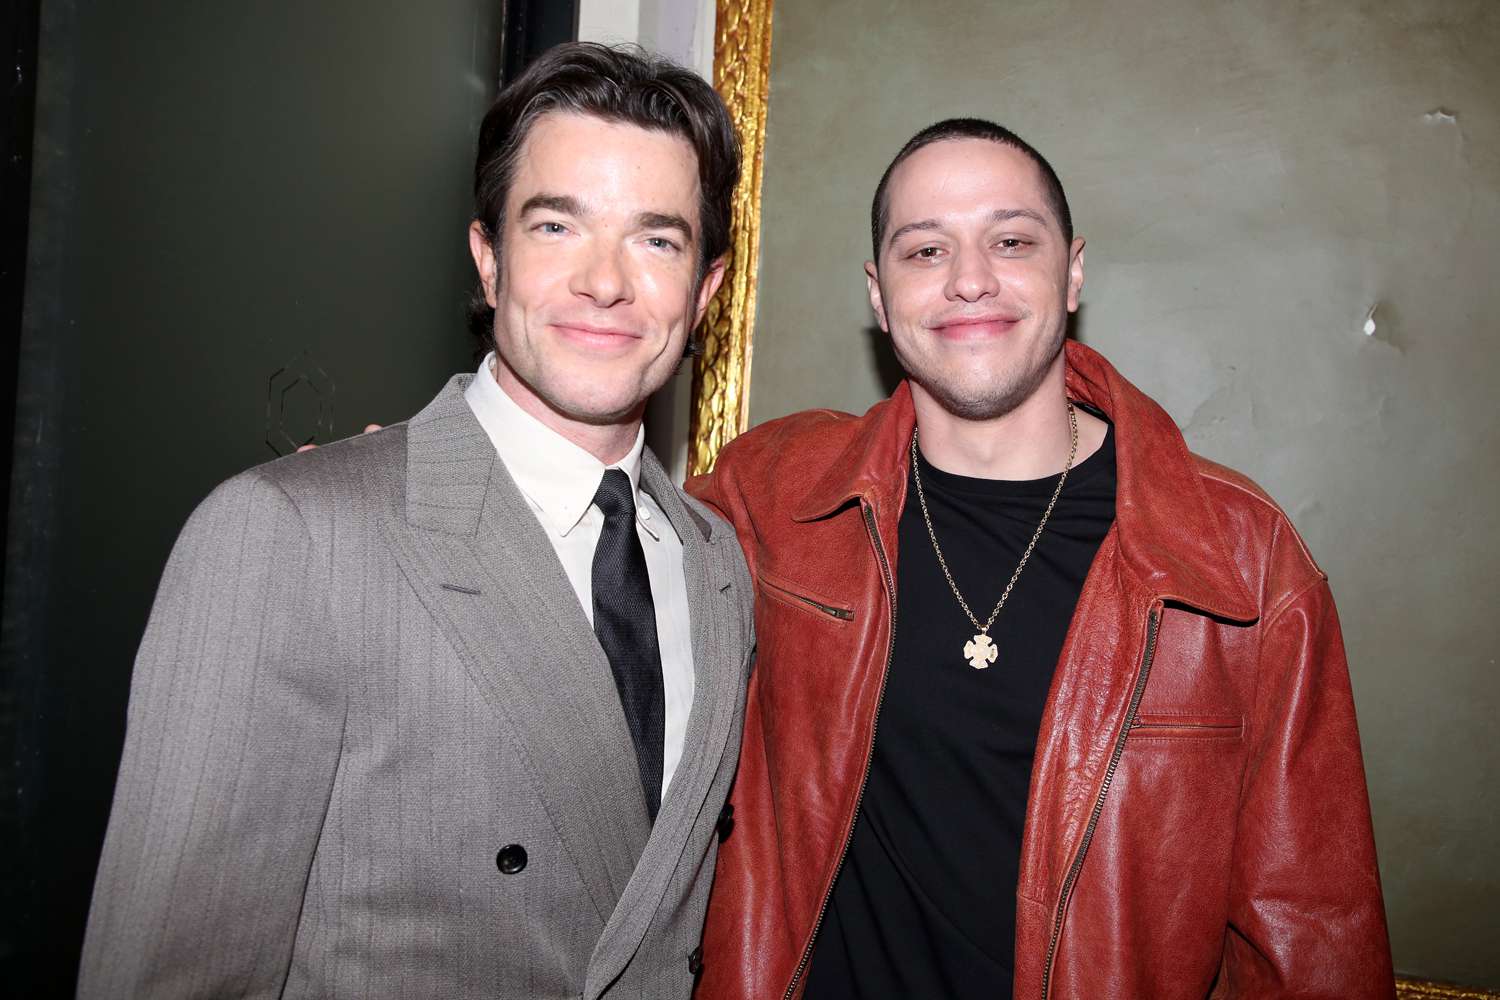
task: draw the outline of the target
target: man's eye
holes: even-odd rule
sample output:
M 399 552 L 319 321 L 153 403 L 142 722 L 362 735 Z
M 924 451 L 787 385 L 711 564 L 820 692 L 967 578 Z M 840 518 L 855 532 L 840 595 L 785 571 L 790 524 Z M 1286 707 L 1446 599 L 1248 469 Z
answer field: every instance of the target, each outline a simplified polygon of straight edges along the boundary
M 678 245 L 669 239 L 662 237 L 648 237 L 645 242 L 649 246 L 655 249 L 670 251 L 676 251 L 680 249 Z
M 941 251 L 939 247 L 925 246 L 916 250 L 911 256 L 918 259 L 933 259 L 940 255 Z
M 541 232 L 554 235 L 566 232 L 566 228 L 563 224 L 555 222 L 543 222 L 538 225 L 537 229 Z
M 1018 238 L 1006 238 L 999 241 L 997 245 L 1001 248 L 1008 251 L 1015 251 L 1024 249 L 1028 245 L 1026 240 Z

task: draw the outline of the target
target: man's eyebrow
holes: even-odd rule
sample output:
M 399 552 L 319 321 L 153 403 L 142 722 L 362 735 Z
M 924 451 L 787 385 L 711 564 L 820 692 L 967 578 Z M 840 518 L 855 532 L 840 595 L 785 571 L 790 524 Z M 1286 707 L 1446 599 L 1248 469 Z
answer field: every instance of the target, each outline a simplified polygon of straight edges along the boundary
M 547 193 L 543 192 L 530 197 L 521 205 L 520 216 L 524 216 L 533 211 L 549 211 L 580 217 L 590 215 L 588 206 L 573 196 Z M 678 231 L 685 239 L 691 241 L 694 235 L 691 224 L 683 216 L 673 213 L 647 211 L 636 214 L 635 221 L 637 227 L 643 229 L 670 229 Z
M 991 214 L 990 221 L 994 223 L 1004 222 L 1017 218 L 1024 218 L 1032 220 L 1045 227 L 1048 220 L 1038 212 L 1023 208 L 1014 208 L 1012 209 L 997 209 Z
M 1029 219 L 1045 227 L 1048 220 L 1038 212 L 1023 208 L 1013 208 L 1011 209 L 998 209 L 992 212 L 989 219 L 991 224 L 1003 222 L 1018 218 Z M 893 232 L 887 242 L 887 246 L 893 245 L 902 237 L 913 232 L 935 231 L 941 229 L 941 223 L 936 219 L 926 219 L 904 225 Z
M 902 237 L 912 232 L 933 231 L 941 228 L 939 221 L 935 219 L 928 219 L 909 223 L 897 229 L 892 233 L 887 241 L 887 246 L 893 245 Z
M 682 216 L 674 213 L 648 212 L 639 213 L 636 218 L 637 228 L 646 229 L 672 229 L 678 231 L 685 240 L 691 241 L 694 236 L 691 224 Z
M 519 215 L 524 216 L 533 211 L 543 210 L 576 216 L 588 215 L 585 205 L 573 196 L 544 193 L 539 193 L 527 199 L 521 207 Z

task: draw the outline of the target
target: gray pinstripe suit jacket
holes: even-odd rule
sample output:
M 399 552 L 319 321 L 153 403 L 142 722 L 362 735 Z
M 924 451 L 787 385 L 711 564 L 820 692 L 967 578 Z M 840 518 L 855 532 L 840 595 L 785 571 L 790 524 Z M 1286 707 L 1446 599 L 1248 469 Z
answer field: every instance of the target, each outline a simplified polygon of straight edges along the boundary
M 641 479 L 683 540 L 696 684 L 682 761 L 654 828 L 648 821 L 631 743 L 610 670 L 550 544 L 461 395 L 470 376 L 458 376 L 410 423 L 261 466 L 222 484 L 190 518 L 168 563 L 134 670 L 125 750 L 90 915 L 78 994 L 85 997 L 687 997 L 716 853 L 715 828 L 735 767 L 752 646 L 752 589 L 732 529 L 678 490 L 648 451 Z M 522 844 L 528 864 L 514 875 L 497 870 L 497 850 Z

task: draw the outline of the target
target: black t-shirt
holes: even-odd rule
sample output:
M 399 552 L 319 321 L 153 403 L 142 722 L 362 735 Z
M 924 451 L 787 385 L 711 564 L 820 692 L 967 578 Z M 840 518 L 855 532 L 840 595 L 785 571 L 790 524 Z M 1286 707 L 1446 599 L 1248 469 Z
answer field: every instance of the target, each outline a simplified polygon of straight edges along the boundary
M 912 483 L 900 521 L 895 647 L 879 717 L 871 769 L 849 849 L 816 942 L 808 972 L 807 1000 L 1010 997 L 1014 954 L 1015 904 L 1021 838 L 1037 734 L 1054 670 L 1088 569 L 1114 518 L 1116 479 L 1112 428 L 1101 448 L 1074 468 L 1038 544 L 990 632 L 999 654 L 988 669 L 972 669 L 962 651 L 976 630 L 960 608 L 939 567 Z M 993 609 L 1057 486 L 1057 477 L 1024 482 L 975 479 L 941 472 L 919 457 L 922 482 L 939 544 L 955 581 L 981 623 Z

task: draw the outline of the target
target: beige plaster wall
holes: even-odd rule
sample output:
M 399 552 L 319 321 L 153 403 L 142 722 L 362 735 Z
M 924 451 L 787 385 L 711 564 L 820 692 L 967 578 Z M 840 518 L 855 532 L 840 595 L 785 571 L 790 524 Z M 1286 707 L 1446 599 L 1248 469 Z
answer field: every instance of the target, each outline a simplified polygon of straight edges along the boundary
M 1402 972 L 1500 988 L 1500 772 L 1497 580 L 1500 563 L 1500 419 L 1500 4 L 1487 0 L 1360 2 L 900 2 L 777 0 L 764 188 L 761 281 L 751 395 L 753 422 L 818 404 L 860 411 L 887 392 L 893 373 L 869 314 L 860 267 L 869 254 L 868 201 L 883 166 L 911 133 L 942 116 L 977 115 L 1007 123 L 1049 155 L 1068 189 L 1079 231 L 1089 239 L 1080 338 L 1108 356 L 1177 418 L 1194 449 L 1248 472 L 1282 502 L 1328 572 L 1341 607 L 1359 710 L 1396 960 Z

